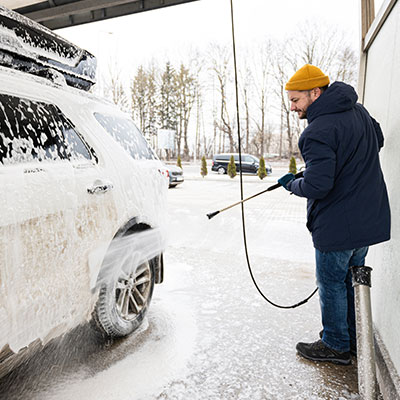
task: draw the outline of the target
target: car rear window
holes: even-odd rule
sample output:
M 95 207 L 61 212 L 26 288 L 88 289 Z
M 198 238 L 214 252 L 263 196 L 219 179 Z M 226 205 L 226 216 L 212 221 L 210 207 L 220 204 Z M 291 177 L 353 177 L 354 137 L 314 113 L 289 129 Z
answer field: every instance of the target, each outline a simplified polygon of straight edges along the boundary
M 48 160 L 53 161 L 63 159 L 91 159 L 90 152 L 79 136 L 70 122 L 55 105 L 26 99 L 8 95 L 0 94 L 0 162 L 4 165 Z
M 132 121 L 126 118 L 123 118 L 116 116 L 105 115 L 100 113 L 95 113 L 94 115 L 97 120 L 108 133 L 136 160 L 145 159 L 157 159 L 153 151 L 139 130 Z

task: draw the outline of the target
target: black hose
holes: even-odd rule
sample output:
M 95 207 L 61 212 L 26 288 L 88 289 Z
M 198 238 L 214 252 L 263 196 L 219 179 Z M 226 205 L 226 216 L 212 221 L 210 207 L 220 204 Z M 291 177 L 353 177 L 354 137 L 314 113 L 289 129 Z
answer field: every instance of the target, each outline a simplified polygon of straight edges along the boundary
M 240 191 L 241 193 L 241 202 L 243 199 L 243 182 L 242 175 L 241 152 L 240 120 L 239 113 L 239 105 L 238 82 L 237 72 L 236 51 L 234 23 L 233 4 L 233 0 L 230 0 L 231 10 L 232 41 L 233 49 L 234 67 L 235 83 L 236 105 L 236 114 L 237 120 L 238 138 L 239 160 Z M 242 201 L 241 205 L 242 226 L 244 245 L 247 264 L 251 278 L 257 290 L 262 297 L 270 304 L 278 308 L 287 309 L 295 308 L 304 304 L 318 291 L 318 287 L 305 299 L 293 305 L 287 306 L 283 306 L 275 303 L 266 297 L 259 287 L 254 277 L 250 263 L 248 252 L 247 243 L 245 224 L 244 203 Z

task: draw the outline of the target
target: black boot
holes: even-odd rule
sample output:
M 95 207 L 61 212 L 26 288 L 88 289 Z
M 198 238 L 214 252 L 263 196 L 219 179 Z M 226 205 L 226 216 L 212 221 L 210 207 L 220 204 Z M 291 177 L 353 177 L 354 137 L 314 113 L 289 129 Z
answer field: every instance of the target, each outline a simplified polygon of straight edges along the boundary
M 351 359 L 350 352 L 339 352 L 332 349 L 326 346 L 321 339 L 317 341 L 312 343 L 297 343 L 296 348 L 298 354 L 307 359 L 315 361 L 326 362 L 331 362 L 337 364 L 348 365 L 351 363 Z
M 353 356 L 357 357 L 357 348 L 355 343 L 350 342 L 350 354 Z M 319 333 L 319 336 L 322 340 L 323 335 L 323 331 L 322 329 Z

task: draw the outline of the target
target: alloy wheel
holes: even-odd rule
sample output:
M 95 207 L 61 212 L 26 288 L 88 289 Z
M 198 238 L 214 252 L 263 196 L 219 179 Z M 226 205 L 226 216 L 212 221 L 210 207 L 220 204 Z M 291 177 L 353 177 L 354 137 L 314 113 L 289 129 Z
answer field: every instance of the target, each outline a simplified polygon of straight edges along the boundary
M 147 261 L 140 265 L 131 273 L 120 276 L 116 284 L 115 293 L 117 311 L 121 318 L 127 321 L 130 321 L 136 318 L 145 306 L 147 305 L 151 289 L 151 270 L 149 262 Z

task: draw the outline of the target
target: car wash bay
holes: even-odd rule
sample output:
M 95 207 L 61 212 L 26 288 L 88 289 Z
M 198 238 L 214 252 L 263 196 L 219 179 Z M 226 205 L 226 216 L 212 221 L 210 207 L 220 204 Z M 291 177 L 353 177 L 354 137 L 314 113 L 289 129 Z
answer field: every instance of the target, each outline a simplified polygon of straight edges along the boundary
M 205 399 L 358 399 L 356 363 L 349 367 L 311 363 L 296 356 L 295 345 L 299 340 L 311 341 L 316 339 L 320 330 L 318 296 L 313 297 L 306 305 L 294 310 L 279 310 L 268 305 L 255 290 L 248 273 L 243 252 L 239 209 L 229 210 L 209 221 L 205 214 L 238 199 L 238 180 L 212 173 L 203 180 L 199 175 L 199 167 L 184 167 L 186 183 L 169 191 L 169 244 L 165 256 L 166 267 L 165 282 L 156 288 L 147 319 L 139 332 L 104 349 L 84 326 L 50 346 L 22 369 L 17 370 L 0 384 L 0 397 L 7 399 L 70 399 L 78 397 L 88 399 Z M 315 287 L 313 250 L 310 236 L 305 226 L 305 202 L 281 189 L 259 197 L 245 204 L 250 258 L 258 282 L 264 292 L 277 302 L 291 304 L 305 298 Z M 275 182 L 285 169 L 274 168 L 272 175 L 262 182 L 255 176 L 245 176 L 245 195 L 250 195 Z
M 359 92 L 367 107 L 382 123 L 384 130 L 387 144 L 382 153 L 383 167 L 391 198 L 392 209 L 397 210 L 397 172 L 398 158 L 396 150 L 398 144 L 397 125 L 398 108 L 390 93 L 395 93 L 398 86 L 397 75 L 399 58 L 395 39 L 399 34 L 399 29 L 396 23 L 399 10 L 399 3 L 395 0 L 386 0 L 375 16 L 371 0 L 360 0 L 362 15 L 362 42 L 363 55 L 368 54 L 368 64 L 367 74 L 362 67 L 359 75 L 362 88 Z M 373 279 L 373 310 L 376 327 L 375 333 L 380 335 L 379 340 L 380 346 L 378 364 L 381 374 L 388 375 L 393 384 L 388 386 L 388 392 L 384 398 L 394 398 L 394 393 L 399 393 L 397 372 L 400 356 L 397 343 L 397 333 L 399 324 L 398 303 L 398 277 L 397 268 L 398 250 L 397 241 L 398 213 L 393 213 L 392 217 L 393 233 L 393 240 L 375 251 L 371 255 L 371 264 L 374 268 Z M 80 19 L 76 16 L 68 17 L 63 15 L 69 11 L 61 7 L 54 7 L 54 1 L 49 1 L 48 7 L 55 8 L 46 17 L 45 2 L 31 1 L 5 0 L 6 5 L 12 8 L 24 8 L 27 15 L 34 12 L 39 12 L 38 17 L 47 19 L 54 12 L 62 11 L 54 17 L 60 16 L 62 24 L 53 26 L 69 26 Z M 144 0 L 140 2 L 131 1 L 143 11 L 147 10 L 146 5 L 158 3 L 160 8 L 164 5 L 178 4 L 179 0 L 174 1 L 164 0 Z M 89 18 L 105 16 L 103 11 L 87 10 Z M 95 7 L 94 2 L 80 1 L 82 5 L 91 5 Z M 209 212 L 220 207 L 220 204 L 205 211 Z M 96 2 L 96 5 L 104 5 L 108 2 Z M 236 247 L 235 250 L 238 255 L 241 247 Z M 87 12 L 80 9 L 79 13 L 83 15 Z M 222 241 L 218 237 L 213 244 Z M 387 51 L 389 43 L 393 47 Z M 29 8 L 28 4 L 33 4 L 33 8 Z M 366 56 L 361 64 L 366 63 Z M 65 5 L 72 1 L 64 1 Z M 382 66 L 386 68 L 382 73 Z M 384 379 L 386 385 L 388 381 Z

